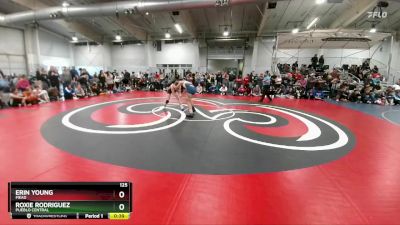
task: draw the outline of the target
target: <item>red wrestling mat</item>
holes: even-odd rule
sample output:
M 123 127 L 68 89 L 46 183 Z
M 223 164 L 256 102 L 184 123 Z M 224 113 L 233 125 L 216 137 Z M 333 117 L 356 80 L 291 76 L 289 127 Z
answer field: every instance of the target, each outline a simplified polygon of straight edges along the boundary
M 328 118 L 344 126 L 354 134 L 356 143 L 352 151 L 338 160 L 316 166 L 301 169 L 278 172 L 243 175 L 203 175 L 164 173 L 129 168 L 95 161 L 73 155 L 51 145 L 41 136 L 40 128 L 49 119 L 62 112 L 101 102 L 132 98 L 157 97 L 164 96 L 164 93 L 144 92 L 136 92 L 129 94 L 119 94 L 74 101 L 53 103 L 39 106 L 0 110 L 0 216 L 0 224 L 172 224 L 400 224 L 400 154 L 399 149 L 400 127 L 366 114 L 339 106 L 320 101 L 274 99 L 274 105 L 299 110 Z M 92 220 L 10 220 L 7 210 L 7 183 L 11 181 L 132 181 L 134 185 L 133 210 L 130 221 Z M 259 98 L 210 96 L 201 95 L 205 98 L 237 99 L 256 102 Z M 116 118 L 106 116 L 98 119 L 105 123 L 116 123 Z M 124 118 L 124 122 L 129 121 L 140 124 L 139 119 Z M 304 126 L 293 133 L 305 133 Z

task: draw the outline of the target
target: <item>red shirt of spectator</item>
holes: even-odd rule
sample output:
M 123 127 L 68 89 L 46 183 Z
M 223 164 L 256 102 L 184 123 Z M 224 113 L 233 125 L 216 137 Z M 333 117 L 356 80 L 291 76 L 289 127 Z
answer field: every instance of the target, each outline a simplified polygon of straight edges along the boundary
M 243 80 L 243 84 L 246 86 L 249 84 L 250 80 L 248 76 L 246 76 Z
M 242 78 L 238 78 L 234 81 L 238 84 L 242 84 L 243 81 Z
M 228 73 L 224 73 L 223 78 L 225 80 L 229 80 L 229 76 Z
M 298 80 L 302 80 L 304 77 L 302 74 L 298 73 L 296 74 L 295 75 L 295 79 Z
M 380 78 L 381 76 L 381 74 L 379 73 L 373 73 L 372 76 L 372 78 Z
M 238 93 L 243 94 L 246 90 L 242 84 L 238 89 Z
M 17 86 L 17 89 L 24 91 L 31 86 L 30 85 L 30 84 L 28 80 L 24 78 L 21 78 L 17 83 L 16 88 Z
M 155 79 L 158 80 L 160 80 L 160 74 L 156 73 L 155 75 Z

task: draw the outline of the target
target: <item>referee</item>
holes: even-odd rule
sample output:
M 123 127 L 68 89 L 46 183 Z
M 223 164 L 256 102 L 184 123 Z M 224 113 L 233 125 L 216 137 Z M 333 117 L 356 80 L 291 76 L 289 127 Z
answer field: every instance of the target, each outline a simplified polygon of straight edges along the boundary
M 260 98 L 259 102 L 263 102 L 266 95 L 271 103 L 272 99 L 271 96 L 271 77 L 268 71 L 267 72 L 264 77 L 262 81 L 263 86 L 262 91 L 261 100 Z

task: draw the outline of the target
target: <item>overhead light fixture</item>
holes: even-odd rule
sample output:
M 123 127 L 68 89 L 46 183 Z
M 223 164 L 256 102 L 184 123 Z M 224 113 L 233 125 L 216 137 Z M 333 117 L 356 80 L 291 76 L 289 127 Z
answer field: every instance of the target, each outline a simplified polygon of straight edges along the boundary
M 4 16 L 0 16 L 0 21 L 4 21 L 5 19 L 5 17 Z
M 183 33 L 182 27 L 177 23 L 175 25 L 176 30 L 181 34 Z
M 224 6 L 228 6 L 229 4 L 229 0 L 216 0 L 216 4 L 214 4 L 218 7 L 219 5 L 219 7 Z
M 225 37 L 229 36 L 229 31 L 227 27 L 224 28 L 223 36 Z
M 149 15 L 149 12 L 146 12 L 145 15 Z
M 127 9 L 124 11 L 125 15 L 130 15 L 135 14 L 135 10 L 133 9 Z
M 375 26 L 372 26 L 372 27 L 369 32 L 372 33 L 376 33 L 377 29 L 376 30 Z
M 78 42 L 78 37 L 74 36 L 72 38 L 73 43 L 74 42 Z
M 295 34 L 299 32 L 299 28 L 294 28 L 292 31 L 293 34 Z
M 309 29 L 316 24 L 319 19 L 317 16 L 316 18 L 311 21 L 311 22 L 307 27 L 307 29 Z
M 167 31 L 165 34 L 165 38 L 168 39 L 172 38 L 171 37 L 171 34 Z
M 62 4 L 63 7 L 69 7 L 71 5 L 67 2 L 65 0 Z
M 315 0 L 316 4 L 323 4 L 327 1 L 325 0 L 316 0 L 316 2 Z
M 119 34 L 115 36 L 115 40 L 117 41 L 121 41 L 122 39 L 120 35 Z

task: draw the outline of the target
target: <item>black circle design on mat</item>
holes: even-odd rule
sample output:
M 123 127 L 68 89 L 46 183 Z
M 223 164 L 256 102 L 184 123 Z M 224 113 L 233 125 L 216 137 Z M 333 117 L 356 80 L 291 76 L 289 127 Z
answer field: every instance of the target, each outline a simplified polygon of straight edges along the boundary
M 188 119 L 175 103 L 163 108 L 164 98 L 136 98 L 102 103 L 87 106 L 60 114 L 47 121 L 41 128 L 42 134 L 47 141 L 58 148 L 76 155 L 103 162 L 140 169 L 165 172 L 204 174 L 242 174 L 281 171 L 303 168 L 321 164 L 338 159 L 350 152 L 356 141 L 348 129 L 332 120 L 304 112 L 295 109 L 230 100 L 195 99 L 196 111 L 195 119 Z

